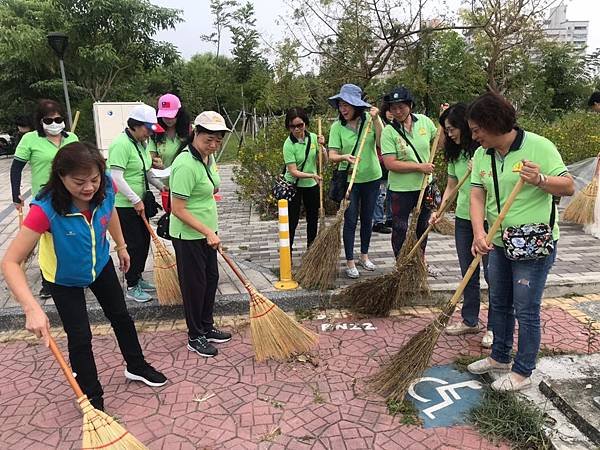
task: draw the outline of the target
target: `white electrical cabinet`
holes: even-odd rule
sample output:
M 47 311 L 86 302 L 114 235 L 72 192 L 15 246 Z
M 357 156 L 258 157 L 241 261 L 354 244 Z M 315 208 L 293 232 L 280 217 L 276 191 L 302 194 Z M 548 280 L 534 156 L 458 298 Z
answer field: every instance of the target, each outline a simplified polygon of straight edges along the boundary
M 108 149 L 113 139 L 121 133 L 126 127 L 127 120 L 131 109 L 137 105 L 143 104 L 140 102 L 97 102 L 93 104 L 93 109 L 96 138 L 96 144 L 106 158 L 108 157 Z

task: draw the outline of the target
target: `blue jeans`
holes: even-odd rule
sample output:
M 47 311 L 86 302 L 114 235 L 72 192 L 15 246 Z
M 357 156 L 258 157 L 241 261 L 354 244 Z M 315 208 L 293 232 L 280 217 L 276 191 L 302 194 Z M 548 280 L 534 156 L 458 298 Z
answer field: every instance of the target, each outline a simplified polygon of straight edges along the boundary
M 378 224 L 385 224 L 387 220 L 391 220 L 391 196 L 387 188 L 388 184 L 387 179 L 380 179 L 379 192 L 377 199 L 373 217 L 373 225 Z
M 351 261 L 355 258 L 353 254 L 355 235 L 359 215 L 360 213 L 360 226 L 361 254 L 368 254 L 372 230 L 372 222 L 375 205 L 379 191 L 380 180 L 363 183 L 355 183 L 350 194 L 350 204 L 345 212 L 343 230 L 343 240 L 346 260 Z
M 480 270 L 479 265 L 473 274 L 466 287 L 463 294 L 464 298 L 461 313 L 463 321 L 465 324 L 471 327 L 477 326 L 479 322 L 480 302 L 480 280 L 479 278 Z M 473 234 L 471 221 L 456 217 L 455 222 L 455 244 L 462 276 L 464 276 L 474 258 L 471 252 L 471 248 L 473 240 Z M 484 278 L 488 281 L 488 271 L 487 267 L 488 261 L 488 255 L 483 257 Z M 488 315 L 487 324 L 489 329 L 490 323 L 490 309 L 488 309 Z
M 509 363 L 516 317 L 519 323 L 518 348 L 511 371 L 526 377 L 530 376 L 535 367 L 536 359 L 541 340 L 541 321 L 540 316 L 541 300 L 547 276 L 555 260 L 557 250 L 555 242 L 554 252 L 549 256 L 542 259 L 522 261 L 513 261 L 506 258 L 503 248 L 495 246 L 489 256 L 488 271 L 490 287 L 491 327 L 494 334 L 494 339 L 491 356 L 495 361 L 502 363 Z

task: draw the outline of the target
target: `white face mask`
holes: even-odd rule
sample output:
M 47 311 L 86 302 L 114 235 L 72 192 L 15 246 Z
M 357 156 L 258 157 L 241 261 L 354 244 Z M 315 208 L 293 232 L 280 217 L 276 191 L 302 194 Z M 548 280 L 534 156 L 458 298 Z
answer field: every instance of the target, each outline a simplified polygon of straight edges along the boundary
M 47 134 L 55 136 L 60 134 L 65 128 L 65 124 L 64 122 L 60 123 L 56 123 L 54 122 L 49 125 L 45 124 L 42 124 L 43 128 L 46 133 Z

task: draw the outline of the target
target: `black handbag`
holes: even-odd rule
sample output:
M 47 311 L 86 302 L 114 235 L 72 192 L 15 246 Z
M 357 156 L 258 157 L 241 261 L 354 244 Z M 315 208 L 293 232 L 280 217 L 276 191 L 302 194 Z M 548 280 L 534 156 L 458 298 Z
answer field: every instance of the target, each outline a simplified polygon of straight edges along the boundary
M 427 208 L 431 210 L 438 209 L 441 203 L 442 196 L 439 187 L 437 186 L 437 182 L 434 177 L 431 182 L 426 186 L 423 199 L 424 199 L 424 204 Z M 404 132 L 403 127 L 394 120 L 390 123 L 394 128 L 402 137 L 405 142 L 410 146 L 414 153 L 419 163 L 422 165 L 423 161 L 413 144 L 408 138 Z
M 167 240 L 171 240 L 171 235 L 169 234 L 170 218 L 170 213 L 164 213 L 158 220 L 156 234 L 162 238 Z
M 502 239 L 504 246 L 504 253 L 507 258 L 514 261 L 531 260 L 541 259 L 550 255 L 554 251 L 555 245 L 553 237 L 553 229 L 555 221 L 556 207 L 552 197 L 551 211 L 549 224 L 541 223 L 526 224 L 517 226 L 511 226 L 502 231 Z M 499 189 L 495 155 L 491 153 L 493 180 L 498 214 L 500 214 L 501 209 L 499 197 Z
M 129 138 L 135 147 L 142 162 L 145 190 L 142 199 L 144 206 L 144 211 L 145 215 L 148 220 L 158 214 L 159 210 L 162 210 L 162 208 L 156 201 L 156 199 L 153 193 L 150 189 L 146 171 L 145 163 L 142 155 L 137 143 L 130 134 L 129 131 L 126 131 Z
M 277 176 L 272 189 L 273 197 L 277 200 L 285 199 L 289 202 L 295 197 L 297 190 L 297 184 L 299 180 L 295 178 L 295 182 L 291 183 L 286 180 L 284 176 L 286 169 L 285 163 L 281 174 Z M 298 170 L 302 172 L 307 160 L 311 145 L 311 140 L 310 133 L 308 133 L 307 143 L 306 147 L 304 160 Z
M 349 164 L 346 164 L 346 169 L 340 169 L 341 162 L 333 172 L 328 193 L 328 197 L 333 201 L 339 203 L 344 199 L 348 187 L 348 183 L 347 179 L 349 170 Z M 354 156 L 358 147 L 364 125 L 366 121 L 365 116 L 363 116 L 359 128 L 356 142 L 350 155 Z

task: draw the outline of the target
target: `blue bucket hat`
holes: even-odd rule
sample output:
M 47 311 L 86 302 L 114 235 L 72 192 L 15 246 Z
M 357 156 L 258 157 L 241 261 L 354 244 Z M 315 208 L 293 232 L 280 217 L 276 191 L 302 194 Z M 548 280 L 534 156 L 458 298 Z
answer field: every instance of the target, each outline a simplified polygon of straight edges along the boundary
M 370 104 L 362 100 L 362 90 L 357 86 L 353 84 L 344 84 L 341 88 L 339 94 L 336 95 L 329 98 L 328 101 L 332 107 L 337 109 L 339 100 L 342 100 L 351 105 L 355 107 L 363 108 L 367 108 L 372 106 Z

